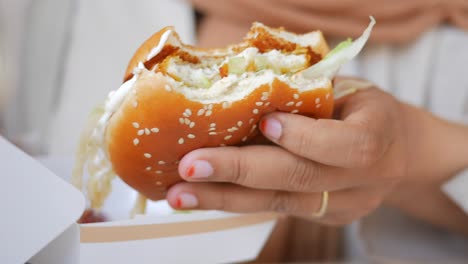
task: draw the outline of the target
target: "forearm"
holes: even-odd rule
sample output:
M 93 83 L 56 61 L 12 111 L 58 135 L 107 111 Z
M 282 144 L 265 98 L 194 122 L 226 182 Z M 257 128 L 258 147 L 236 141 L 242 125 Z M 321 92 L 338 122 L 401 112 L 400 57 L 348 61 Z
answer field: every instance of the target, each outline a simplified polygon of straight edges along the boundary
M 436 117 L 425 111 L 408 105 L 403 105 L 403 116 L 406 120 L 408 135 L 409 154 L 408 159 L 408 177 L 397 186 L 387 200 L 387 204 L 398 208 L 413 216 L 433 224 L 468 235 L 468 215 L 441 191 L 441 185 L 462 170 L 468 167 L 468 127 L 446 121 Z
M 431 224 L 444 228 L 450 231 L 468 236 L 468 215 L 442 192 L 439 185 L 427 185 L 423 186 L 399 185 L 392 196 L 399 196 L 396 198 L 394 197 L 391 201 L 387 200 L 387 205 L 393 207 L 397 208 L 409 215 Z
M 463 125 L 447 121 L 437 117 L 424 110 L 409 105 L 403 104 L 403 116 L 406 120 L 408 135 L 407 134 L 409 148 L 408 165 L 408 176 L 406 180 L 411 183 L 422 185 L 437 183 L 442 184 L 462 170 L 468 167 L 468 126 Z

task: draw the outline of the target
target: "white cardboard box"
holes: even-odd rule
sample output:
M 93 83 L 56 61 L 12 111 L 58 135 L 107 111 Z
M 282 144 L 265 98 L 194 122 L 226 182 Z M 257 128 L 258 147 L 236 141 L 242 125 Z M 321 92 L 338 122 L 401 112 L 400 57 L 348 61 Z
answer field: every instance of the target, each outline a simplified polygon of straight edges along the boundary
M 129 219 L 127 217 L 134 200 L 135 193 L 117 178 L 113 193 L 102 210 L 114 221 L 102 223 L 79 225 L 75 223 L 85 209 L 85 201 L 82 194 L 68 183 L 72 163 L 72 159 L 64 157 L 54 157 L 42 158 L 40 162 L 22 152 L 0 136 L 0 153 L 2 177 L 0 188 L 0 210 L 2 215 L 0 219 L 0 263 L 29 263 L 33 264 L 52 263 L 76 264 L 85 263 L 228 263 L 252 260 L 258 255 L 270 234 L 276 221 L 276 215 L 267 213 L 251 214 L 237 214 L 215 211 L 194 212 L 187 214 L 175 214 L 164 201 L 150 204 L 148 208 L 149 214 Z

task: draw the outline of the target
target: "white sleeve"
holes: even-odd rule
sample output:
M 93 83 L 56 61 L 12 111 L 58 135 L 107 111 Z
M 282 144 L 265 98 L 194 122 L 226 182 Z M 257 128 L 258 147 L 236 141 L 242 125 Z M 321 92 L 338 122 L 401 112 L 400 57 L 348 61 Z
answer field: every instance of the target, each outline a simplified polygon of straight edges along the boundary
M 468 168 L 451 179 L 442 186 L 442 191 L 451 199 L 461 208 L 463 209 L 466 214 L 468 214 Z

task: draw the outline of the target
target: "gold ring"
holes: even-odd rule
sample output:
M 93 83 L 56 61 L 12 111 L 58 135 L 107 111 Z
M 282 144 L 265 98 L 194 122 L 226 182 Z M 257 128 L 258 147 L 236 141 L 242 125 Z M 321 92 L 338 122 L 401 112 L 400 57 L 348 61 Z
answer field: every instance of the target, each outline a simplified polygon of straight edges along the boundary
M 311 215 L 316 218 L 320 218 L 324 216 L 326 212 L 328 205 L 329 195 L 328 191 L 323 191 L 322 194 L 321 204 L 319 210 Z

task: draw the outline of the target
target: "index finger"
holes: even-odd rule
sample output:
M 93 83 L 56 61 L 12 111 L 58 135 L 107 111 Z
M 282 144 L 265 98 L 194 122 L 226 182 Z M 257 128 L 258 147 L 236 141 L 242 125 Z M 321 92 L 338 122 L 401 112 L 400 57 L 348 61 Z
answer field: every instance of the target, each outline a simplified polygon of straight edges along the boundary
M 192 182 L 220 182 L 231 183 L 257 189 L 278 190 L 298 192 L 319 192 L 324 190 L 333 191 L 357 186 L 369 181 L 363 174 L 358 171 L 339 168 L 323 165 L 297 156 L 281 148 L 272 146 L 249 146 L 240 148 L 232 147 L 199 149 L 191 152 L 182 159 L 179 165 L 179 173 L 184 180 Z

